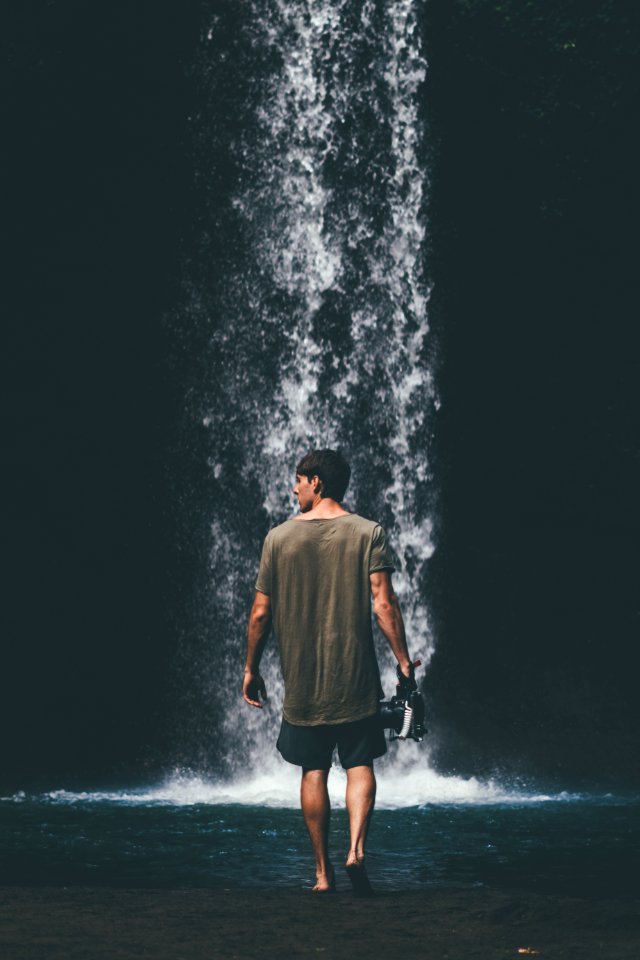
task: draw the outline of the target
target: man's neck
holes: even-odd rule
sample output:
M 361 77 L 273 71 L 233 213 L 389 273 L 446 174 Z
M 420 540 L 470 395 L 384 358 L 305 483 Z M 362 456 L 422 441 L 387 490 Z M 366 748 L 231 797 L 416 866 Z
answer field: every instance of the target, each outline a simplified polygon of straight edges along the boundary
M 313 519 L 328 519 L 340 516 L 347 515 L 349 512 L 344 509 L 340 503 L 330 498 L 318 498 L 317 502 L 315 502 L 310 510 L 298 515 L 298 519 L 302 520 Z

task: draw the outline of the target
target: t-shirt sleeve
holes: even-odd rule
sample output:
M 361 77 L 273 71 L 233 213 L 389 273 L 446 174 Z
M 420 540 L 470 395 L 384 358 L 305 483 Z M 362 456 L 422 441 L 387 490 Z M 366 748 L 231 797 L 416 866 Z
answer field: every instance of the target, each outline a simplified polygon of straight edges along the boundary
M 369 573 L 385 570 L 394 571 L 395 567 L 391 552 L 384 529 L 380 525 L 376 525 L 373 532 L 370 554 L 369 569 Z
M 255 587 L 256 590 L 267 595 L 271 595 L 272 591 L 272 560 L 271 539 L 268 533 L 263 544 L 261 559 Z

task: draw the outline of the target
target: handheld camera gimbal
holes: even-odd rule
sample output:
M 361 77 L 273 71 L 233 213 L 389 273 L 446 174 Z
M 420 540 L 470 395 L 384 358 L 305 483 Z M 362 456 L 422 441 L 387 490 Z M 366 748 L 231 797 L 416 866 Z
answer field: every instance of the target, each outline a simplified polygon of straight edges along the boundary
M 424 720 L 424 700 L 415 680 L 415 669 L 422 664 L 420 659 L 411 664 L 409 677 L 404 676 L 398 664 L 396 670 L 398 681 L 396 688 L 396 694 L 389 700 L 380 702 L 380 709 L 383 727 L 391 729 L 389 740 L 398 740 L 412 739 L 421 742 L 426 731 Z

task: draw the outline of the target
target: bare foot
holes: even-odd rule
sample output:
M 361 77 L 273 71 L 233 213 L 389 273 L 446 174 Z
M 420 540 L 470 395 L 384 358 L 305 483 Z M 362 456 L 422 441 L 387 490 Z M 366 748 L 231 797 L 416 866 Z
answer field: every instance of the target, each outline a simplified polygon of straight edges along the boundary
M 345 865 L 346 872 L 351 882 L 354 895 L 358 897 L 370 897 L 374 896 L 374 892 L 371 886 L 366 870 L 364 862 L 364 856 L 359 857 L 354 853 L 349 853 Z
M 335 893 L 335 874 L 334 869 L 331 865 L 326 873 L 320 873 L 316 875 L 316 883 L 312 888 L 312 892 L 317 893 Z

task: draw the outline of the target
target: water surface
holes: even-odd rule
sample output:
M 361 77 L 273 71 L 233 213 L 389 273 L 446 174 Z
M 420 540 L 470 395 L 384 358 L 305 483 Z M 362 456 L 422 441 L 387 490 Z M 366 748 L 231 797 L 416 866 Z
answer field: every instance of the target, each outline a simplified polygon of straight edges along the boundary
M 256 782 L 223 784 L 179 775 L 148 788 L 85 792 L 59 789 L 37 794 L 18 793 L 0 798 L 1 883 L 162 887 L 278 885 L 299 888 L 308 885 L 313 870 L 309 844 L 297 800 L 297 778 L 279 785 Z M 593 896 L 639 896 L 640 890 L 636 869 L 640 850 L 640 797 L 608 794 L 550 794 L 502 789 L 497 784 L 452 779 L 447 795 L 404 806 L 394 802 L 385 783 L 371 828 L 369 858 L 371 874 L 381 888 L 403 889 L 458 884 L 532 890 L 542 893 Z M 338 864 L 347 848 L 347 822 L 338 775 L 335 782 L 331 850 Z

